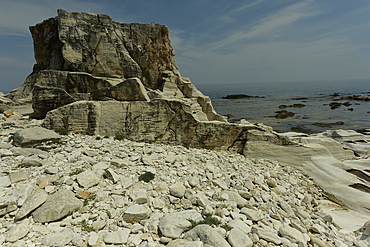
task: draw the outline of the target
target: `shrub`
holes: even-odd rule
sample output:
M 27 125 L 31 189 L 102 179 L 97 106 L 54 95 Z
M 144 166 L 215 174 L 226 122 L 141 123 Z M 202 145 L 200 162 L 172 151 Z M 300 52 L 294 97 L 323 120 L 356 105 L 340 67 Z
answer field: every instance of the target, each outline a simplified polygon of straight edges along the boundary
M 87 220 L 84 220 L 79 223 L 81 225 L 81 229 L 84 231 L 85 231 L 89 232 L 94 231 L 93 227 L 89 226 L 86 221 Z
M 55 130 L 55 132 L 61 135 L 68 135 L 69 134 L 69 130 L 65 128 L 59 128 Z
M 146 172 L 144 173 L 143 174 L 139 176 L 139 181 L 143 181 L 147 183 L 151 180 L 154 179 L 155 176 L 156 175 L 150 172 Z
M 92 201 L 92 203 L 91 207 L 93 207 L 95 203 L 94 199 L 95 201 L 95 196 L 91 196 L 87 197 L 85 200 L 84 198 L 83 206 L 85 206 L 89 205 L 90 201 Z
M 83 172 L 84 170 L 80 168 L 81 169 L 76 169 L 70 173 L 69 172 L 69 176 L 77 175 Z
M 124 140 L 124 136 L 122 135 L 116 134 L 118 135 L 115 135 L 114 139 L 117 140 Z
M 231 229 L 232 228 L 226 225 L 221 225 L 221 223 L 217 218 L 210 216 L 212 215 L 207 215 L 203 220 L 196 222 L 194 220 L 188 219 L 192 226 L 190 227 L 193 228 L 198 225 L 205 224 L 211 226 L 220 226 L 220 227 L 225 229 L 226 231 L 230 231 Z

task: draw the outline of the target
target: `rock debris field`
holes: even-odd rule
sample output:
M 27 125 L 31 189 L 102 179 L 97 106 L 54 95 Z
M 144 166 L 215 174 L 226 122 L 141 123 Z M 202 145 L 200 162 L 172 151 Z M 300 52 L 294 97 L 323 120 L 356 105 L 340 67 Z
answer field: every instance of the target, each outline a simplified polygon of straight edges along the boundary
M 73 134 L 60 135 L 51 130 L 41 129 L 39 120 L 31 120 L 26 117 L 15 119 L 2 117 L 0 135 L 1 174 L 0 179 L 0 246 L 134 246 L 147 247 L 166 246 L 170 247 L 283 246 L 333 246 L 337 247 L 354 246 L 369 246 L 370 222 L 354 232 L 345 231 L 335 224 L 331 216 L 320 211 L 318 202 L 327 199 L 319 187 L 299 170 L 269 160 L 251 159 L 239 154 L 167 145 L 140 143 L 124 140 L 119 137 L 102 137 Z

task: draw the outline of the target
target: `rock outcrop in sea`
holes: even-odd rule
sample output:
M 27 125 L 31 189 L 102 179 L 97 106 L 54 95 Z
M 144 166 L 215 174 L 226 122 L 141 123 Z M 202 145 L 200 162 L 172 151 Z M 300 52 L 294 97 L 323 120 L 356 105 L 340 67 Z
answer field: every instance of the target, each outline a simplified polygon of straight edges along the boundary
M 103 14 L 73 13 L 58 9 L 58 15 L 30 28 L 34 43 L 36 64 L 32 73 L 21 87 L 0 98 L 2 105 L 0 140 L 1 171 L 0 184 L 0 245 L 5 246 L 167 246 L 171 247 L 208 246 L 368 246 L 370 242 L 369 204 L 370 200 L 369 152 L 370 140 L 368 133 L 338 130 L 312 135 L 292 133 L 277 134 L 271 127 L 242 121 L 238 124 L 231 124 L 215 112 L 209 98 L 196 89 L 189 79 L 181 76 L 175 61 L 167 27 L 158 24 L 118 23 Z M 32 109 L 25 108 L 24 102 L 32 102 Z

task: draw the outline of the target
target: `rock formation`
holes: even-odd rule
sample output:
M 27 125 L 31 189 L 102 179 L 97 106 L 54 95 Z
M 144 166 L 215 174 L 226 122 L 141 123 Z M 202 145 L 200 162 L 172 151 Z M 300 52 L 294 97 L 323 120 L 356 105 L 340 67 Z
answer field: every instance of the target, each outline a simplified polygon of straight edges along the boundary
M 323 136 L 300 136 L 276 133 L 269 127 L 259 124 L 252 124 L 242 120 L 240 124 L 227 123 L 224 117 L 218 115 L 213 109 L 210 99 L 197 90 L 188 78 L 181 77 L 176 64 L 167 28 L 161 25 L 136 23 L 128 24 L 114 22 L 108 16 L 83 13 L 69 13 L 63 10 L 58 10 L 58 16 L 30 28 L 34 41 L 36 64 L 33 72 L 21 87 L 6 96 L 13 100 L 32 97 L 33 118 L 43 119 L 43 127 L 56 130 L 62 128 L 74 133 L 115 137 L 149 143 L 174 144 L 190 147 L 236 152 L 251 157 L 266 158 L 303 169 L 324 189 L 331 200 L 351 207 L 364 214 L 369 214 L 368 208 L 370 183 L 362 178 L 367 171 L 356 171 L 363 168 L 354 153 L 345 149 L 354 144 Z M 368 155 L 367 146 L 360 150 L 362 157 Z M 257 234 L 264 230 L 256 229 Z M 286 232 L 288 228 L 284 227 L 282 232 Z M 363 142 L 370 142 L 366 137 Z M 351 166 L 357 167 L 355 172 Z
M 259 125 L 240 125 L 227 123 L 224 117 L 218 115 L 213 109 L 210 99 L 197 90 L 188 78 L 181 77 L 174 58 L 174 52 L 171 46 L 167 27 L 155 23 L 145 24 L 139 23 L 127 24 L 115 22 L 105 15 L 82 13 L 69 13 L 63 10 L 58 10 L 58 16 L 47 20 L 30 28 L 34 42 L 35 57 L 37 62 L 32 73 L 21 87 L 7 95 L 13 100 L 32 95 L 33 118 L 44 119 L 44 126 L 51 129 L 65 128 L 73 132 L 94 135 L 120 135 L 126 138 L 137 141 L 169 143 L 220 150 L 235 150 L 241 153 L 250 129 L 258 129 L 271 135 L 280 143 L 288 143 L 284 137 L 280 138 L 276 133 L 272 134 L 272 130 Z
M 70 103 L 82 100 L 103 100 L 112 99 L 120 101 L 132 101 L 143 100 L 148 101 L 152 98 L 167 97 L 181 99 L 188 98 L 187 106 L 200 105 L 195 111 L 202 110 L 207 116 L 207 120 L 225 120 L 215 113 L 210 102 L 209 98 L 200 93 L 188 79 L 180 76 L 169 39 L 169 32 L 166 26 L 153 23 L 146 24 L 140 23 L 125 24 L 112 21 L 108 15 L 83 13 L 70 13 L 59 8 L 57 17 L 49 19 L 30 28 L 34 43 L 34 48 L 36 63 L 33 72 L 21 87 L 11 92 L 7 97 L 13 100 L 32 97 L 34 113 L 33 118 L 44 118 L 49 111 Z

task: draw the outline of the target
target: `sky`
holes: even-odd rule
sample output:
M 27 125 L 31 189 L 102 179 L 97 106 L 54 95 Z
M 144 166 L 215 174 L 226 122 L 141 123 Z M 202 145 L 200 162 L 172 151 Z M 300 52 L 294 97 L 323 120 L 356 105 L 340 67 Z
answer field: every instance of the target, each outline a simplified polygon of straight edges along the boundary
M 0 0 L 0 91 L 7 92 L 20 86 L 32 71 L 34 61 L 32 39 L 27 27 L 39 23 L 48 18 L 56 16 L 57 9 L 61 8 L 71 12 L 84 12 L 108 14 L 114 21 L 125 22 L 154 22 L 168 26 L 179 69 L 182 76 L 189 77 L 195 85 L 239 83 L 281 82 L 362 79 L 370 79 L 370 1 L 366 0 L 189 0 L 183 1 L 175 0 Z

